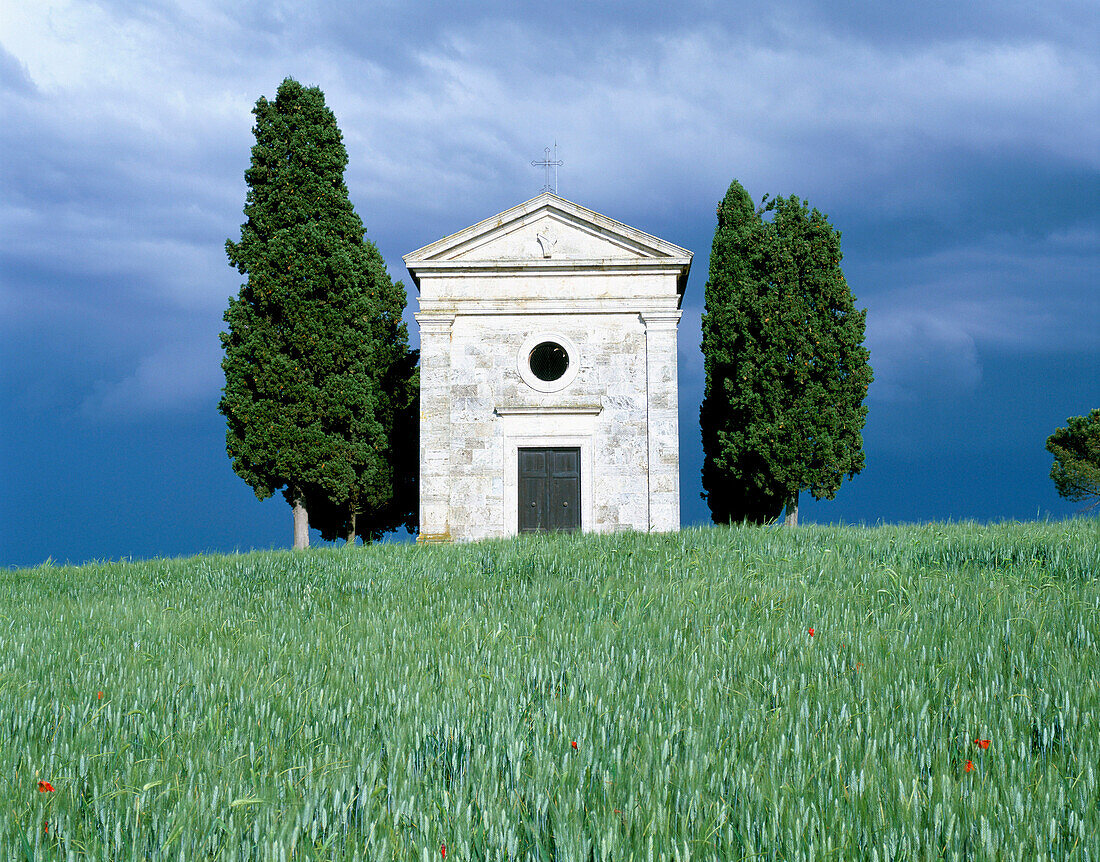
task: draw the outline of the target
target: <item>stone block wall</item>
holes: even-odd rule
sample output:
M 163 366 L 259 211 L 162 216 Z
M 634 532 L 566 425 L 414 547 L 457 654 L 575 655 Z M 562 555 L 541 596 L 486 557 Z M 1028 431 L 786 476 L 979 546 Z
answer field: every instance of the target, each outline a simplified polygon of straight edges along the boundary
M 656 318 L 627 313 L 572 315 L 551 314 L 422 316 L 422 534 L 465 540 L 513 534 L 516 529 L 515 500 L 506 499 L 506 439 L 539 441 L 535 445 L 553 445 L 568 417 L 585 416 L 584 428 L 578 425 L 566 446 L 583 439 L 591 446 L 591 470 L 582 471 L 582 487 L 588 485 L 590 503 L 582 512 L 582 529 L 601 532 L 621 529 L 674 531 L 679 526 L 676 400 L 676 313 Z M 519 372 L 522 348 L 531 335 L 564 336 L 576 349 L 570 360 L 580 364 L 575 379 L 561 391 L 545 393 L 529 387 Z

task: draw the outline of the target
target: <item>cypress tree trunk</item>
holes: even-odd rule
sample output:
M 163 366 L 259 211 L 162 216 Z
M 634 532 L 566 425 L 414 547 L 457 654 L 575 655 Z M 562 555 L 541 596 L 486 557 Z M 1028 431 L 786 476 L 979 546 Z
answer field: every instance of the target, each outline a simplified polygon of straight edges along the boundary
M 293 549 L 304 549 L 309 547 L 309 533 L 308 514 L 299 491 L 295 489 L 293 496 L 294 540 Z
M 796 527 L 798 522 L 798 493 L 796 492 L 788 502 L 786 506 L 786 514 L 784 524 L 785 526 Z
M 346 541 L 347 546 L 354 546 L 356 538 L 356 505 L 353 503 L 349 505 L 349 526 Z

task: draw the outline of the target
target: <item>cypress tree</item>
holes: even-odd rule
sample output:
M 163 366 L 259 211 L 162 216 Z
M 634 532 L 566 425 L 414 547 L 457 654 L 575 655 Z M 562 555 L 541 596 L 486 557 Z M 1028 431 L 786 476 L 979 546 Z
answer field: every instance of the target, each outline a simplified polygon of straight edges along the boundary
M 734 180 L 719 206 L 706 289 L 702 344 L 706 376 L 701 421 L 704 448 L 703 489 L 715 522 L 775 520 L 786 507 L 790 524 L 796 522 L 798 493 L 808 490 L 816 498 L 834 498 L 845 475 L 852 479 L 864 466 L 861 432 L 867 412 L 863 401 L 872 378 L 864 341 L 866 311 L 857 311 L 840 267 L 840 235 L 822 214 L 794 196 L 772 198 L 758 211 L 742 186 Z
M 762 523 L 778 517 L 783 507 L 782 489 L 777 488 L 768 463 L 753 445 L 754 430 L 753 415 L 761 410 L 757 340 L 764 323 L 760 305 L 768 290 L 759 275 L 761 219 L 745 189 L 735 180 L 719 205 L 705 292 L 705 308 L 702 318 L 702 349 L 704 356 L 705 385 L 701 413 L 704 459 L 702 480 L 705 495 L 715 523 L 742 522 Z
M 403 286 L 392 282 L 376 247 L 364 238 L 364 226 L 350 202 L 343 175 L 348 159 L 336 121 L 320 89 L 285 79 L 272 102 L 261 96 L 254 107 L 256 140 L 245 176 L 248 189 L 240 240 L 225 242 L 229 260 L 247 279 L 223 316 L 229 330 L 221 334 L 226 383 L 218 409 L 227 419 L 227 450 L 234 469 L 263 500 L 279 488 L 295 510 L 312 507 L 326 513 L 321 524 L 330 528 L 334 518 L 350 537 L 391 528 L 408 517 L 395 519 L 395 463 L 408 461 L 393 451 L 410 443 L 394 437 L 394 424 L 409 411 L 413 396 L 415 355 L 409 351 L 406 328 L 400 317 L 406 301 Z M 303 545 L 302 525 L 296 517 L 295 547 Z

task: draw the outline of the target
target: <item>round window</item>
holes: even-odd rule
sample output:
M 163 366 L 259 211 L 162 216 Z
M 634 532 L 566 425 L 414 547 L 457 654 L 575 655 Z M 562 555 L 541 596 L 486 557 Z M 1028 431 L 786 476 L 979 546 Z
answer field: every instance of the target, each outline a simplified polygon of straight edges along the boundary
M 521 344 L 515 356 L 516 369 L 523 382 L 533 390 L 543 393 L 559 392 L 570 386 L 576 378 L 581 368 L 579 347 L 567 336 L 558 332 L 544 330 L 529 335 Z
M 544 341 L 535 346 L 531 351 L 529 357 L 529 363 L 532 373 L 540 380 L 546 382 L 558 381 L 566 372 L 570 366 L 569 354 L 562 345 L 551 341 Z

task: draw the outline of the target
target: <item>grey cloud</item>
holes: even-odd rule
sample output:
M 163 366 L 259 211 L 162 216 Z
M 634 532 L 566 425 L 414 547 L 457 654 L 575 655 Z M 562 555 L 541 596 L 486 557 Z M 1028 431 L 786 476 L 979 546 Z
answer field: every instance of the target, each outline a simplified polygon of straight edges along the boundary
M 418 173 L 406 167 L 401 188 L 413 187 L 413 198 L 448 206 L 446 185 L 462 196 L 492 180 L 518 179 L 535 144 L 557 137 L 571 157 L 566 181 L 598 198 L 612 190 L 636 196 L 704 183 L 723 188 L 731 173 L 768 190 L 801 189 L 840 198 L 862 188 L 864 197 L 906 194 L 907 189 L 883 188 L 910 159 L 925 160 L 930 152 L 994 155 L 1010 141 L 1018 153 L 1061 158 L 1093 168 L 1100 141 L 1088 117 L 1100 111 L 1100 91 L 1081 87 L 1082 82 L 1099 78 L 1097 62 L 1084 55 L 1063 55 L 1040 46 L 947 46 L 897 56 L 861 45 L 825 40 L 809 58 L 796 50 L 724 43 L 694 32 L 656 39 L 636 54 L 604 55 L 581 66 L 537 70 L 498 63 L 484 42 L 480 51 L 423 49 L 421 73 L 383 94 L 366 90 L 351 99 L 353 123 L 413 144 Z M 514 166 L 486 177 L 485 165 Z M 806 68 L 831 70 L 827 76 L 807 74 Z
M 822 4 L 782 4 L 756 21 L 749 5 L 698 4 L 671 21 L 656 4 L 630 10 L 566 2 L 551 21 L 501 3 L 483 6 L 476 17 L 454 5 L 435 10 L 409 4 L 307 6 L 249 3 L 228 12 L 216 5 L 108 3 L 73 7 L 84 41 L 56 68 L 48 68 L 41 45 L 12 60 L 46 83 L 14 105 L 0 141 L 10 158 L 0 224 L 8 238 L 2 264 L 17 277 L 4 284 L 7 307 L 32 316 L 39 283 L 17 275 L 35 268 L 58 283 L 51 297 L 63 309 L 68 288 L 73 315 L 88 303 L 82 287 L 92 280 L 114 296 L 115 314 L 127 313 L 123 295 L 163 314 L 219 311 L 240 280 L 225 264 L 222 245 L 240 223 L 254 100 L 272 94 L 285 74 L 322 86 L 346 136 L 352 198 L 398 279 L 401 254 L 536 194 L 542 179 L 528 164 L 557 137 L 564 160 L 560 190 L 567 196 L 697 251 L 688 309 L 698 313 L 715 204 L 735 176 L 754 194 L 797 192 L 830 214 L 845 236 L 846 267 L 883 359 L 881 392 L 916 387 L 931 344 L 958 357 L 962 386 L 975 380 L 968 345 L 1009 339 L 1015 318 L 993 313 L 990 296 L 1018 303 L 1038 325 L 1018 343 L 1073 345 L 1089 350 L 1087 293 L 1100 248 L 1084 190 L 1100 188 L 1100 138 L 1091 117 L 1100 114 L 1100 62 L 1072 39 L 1055 43 L 1020 9 L 994 27 L 928 25 L 930 35 L 880 41 L 882 23 L 868 8 L 864 25 Z M 91 403 L 105 405 L 123 389 L 152 393 L 140 368 L 98 390 Z M 1020 305 L 1054 274 L 1058 295 L 1041 306 Z M 960 326 L 931 302 L 958 310 L 971 302 L 979 309 Z M 1030 236 L 1023 243 L 1011 228 L 1015 219 Z M 936 5 L 932 19 L 951 14 Z
M 0 91 L 22 95 L 29 95 L 35 93 L 35 87 L 25 65 L 0 44 Z
M 919 257 L 900 256 L 865 267 L 849 268 L 849 278 L 869 311 L 869 321 L 882 312 L 895 316 L 900 308 L 932 313 L 966 326 L 969 333 L 981 343 L 1001 349 L 1041 350 L 1057 344 L 1057 349 L 1082 352 L 1100 350 L 1100 293 L 1096 289 L 1095 273 L 1100 265 L 1100 236 L 1091 231 L 1080 231 L 1034 238 L 1005 233 L 981 238 L 975 244 L 943 248 Z
M 1029 40 L 1060 43 L 1091 51 L 1098 40 L 1100 13 L 1090 0 L 1067 0 L 1046 4 L 984 0 L 963 4 L 949 0 L 894 4 L 865 0 L 841 4 L 817 0 L 796 0 L 767 4 L 743 1 L 686 0 L 676 4 L 646 0 L 631 2 L 592 3 L 587 0 L 564 0 L 549 7 L 494 0 L 478 3 L 475 10 L 463 3 L 431 4 L 388 2 L 368 6 L 349 0 L 319 4 L 244 3 L 235 7 L 250 29 L 272 36 L 292 30 L 305 34 L 309 42 L 329 42 L 352 54 L 384 53 L 387 64 L 406 71 L 417 51 L 450 40 L 460 42 L 471 29 L 479 30 L 508 67 L 539 63 L 546 72 L 556 67 L 545 62 L 551 54 L 563 68 L 602 53 L 618 56 L 621 48 L 638 52 L 653 37 L 694 27 L 728 43 L 789 42 L 803 48 L 829 36 L 905 48 L 921 44 L 975 40 L 1011 42 Z
M 220 351 L 216 342 L 202 341 L 179 341 L 164 346 L 141 358 L 133 372 L 120 380 L 99 380 L 81 405 L 81 414 L 86 418 L 98 421 L 132 420 L 155 413 L 187 412 L 203 405 L 212 407 L 224 382 L 220 368 Z
M 867 341 L 875 376 L 869 395 L 871 402 L 914 402 L 934 397 L 955 396 L 974 391 L 981 382 L 982 370 L 975 341 L 965 325 L 948 315 L 939 315 L 914 309 L 905 309 L 869 317 Z
M 868 310 L 868 344 L 876 377 L 871 396 L 886 401 L 906 401 L 973 391 L 982 380 L 982 354 L 1019 355 L 1054 352 L 1084 356 L 1100 352 L 1100 297 L 1095 288 L 1096 255 L 1079 262 L 1057 250 L 1061 236 L 1028 245 L 1000 243 L 945 252 L 923 260 L 908 261 L 911 285 L 871 293 L 865 304 Z M 893 270 L 906 270 L 905 261 L 894 261 Z
M 777 7 L 776 19 L 808 31 L 818 30 L 850 35 L 888 45 L 900 45 L 969 39 L 1012 41 L 1029 39 L 1075 45 L 1078 49 L 1091 50 L 1100 38 L 1100 11 L 1092 0 L 1061 0 L 1057 3 L 1041 4 L 1016 0 L 976 0 L 962 4 L 956 0 L 925 0 L 913 3 L 882 3 L 875 0 L 860 0 L 839 4 L 815 0 L 795 1 Z

